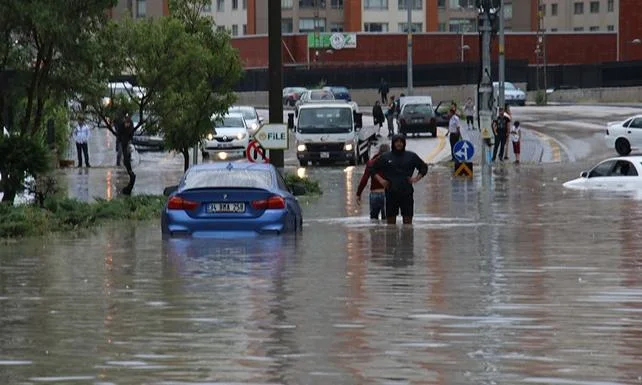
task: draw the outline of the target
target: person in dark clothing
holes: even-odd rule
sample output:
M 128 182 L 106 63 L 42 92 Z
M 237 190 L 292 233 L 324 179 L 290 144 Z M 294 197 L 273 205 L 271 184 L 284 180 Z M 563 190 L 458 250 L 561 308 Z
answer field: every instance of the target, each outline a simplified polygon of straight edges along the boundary
M 123 157 L 123 162 L 130 179 L 129 184 L 121 191 L 126 195 L 130 195 L 136 179 L 136 176 L 132 169 L 131 158 L 130 143 L 135 132 L 135 128 L 130 116 L 127 113 L 124 118 L 117 124 L 117 139 L 120 144 Z
M 390 151 L 390 146 L 387 144 L 382 144 L 379 148 L 377 155 L 367 163 L 367 166 L 360 181 L 357 192 L 357 203 L 361 204 L 361 195 L 370 179 L 370 192 L 369 196 L 370 212 L 370 218 L 374 220 L 379 219 L 379 214 L 381 214 L 381 220 L 386 219 L 385 202 L 386 204 L 385 195 L 385 188 L 374 176 L 370 174 L 369 169 L 381 155 Z
M 385 114 L 384 116 L 383 110 L 379 101 L 376 101 L 372 111 L 374 123 L 375 126 L 379 125 L 377 136 L 379 137 L 381 136 L 380 131 L 384 122 L 386 121 Z
M 396 106 L 395 101 L 395 97 L 393 94 L 390 98 L 390 101 L 386 115 L 387 122 L 388 126 L 388 137 L 392 137 L 394 134 L 395 106 Z
M 504 108 L 499 108 L 499 114 L 493 125 L 493 129 L 495 137 L 494 142 L 494 148 L 493 152 L 492 161 L 495 162 L 499 151 L 499 157 L 500 161 L 504 161 L 504 152 L 506 145 L 506 141 L 508 134 L 508 127 L 510 120 L 508 114 L 505 114 Z
M 406 151 L 406 138 L 402 135 L 394 135 L 392 139 L 392 151 L 384 154 L 377 158 L 375 162 L 369 167 L 369 171 L 386 190 L 386 215 L 388 224 L 395 224 L 397 215 L 401 212 L 404 224 L 411 224 L 412 222 L 414 207 L 414 202 L 413 198 L 414 190 L 413 185 L 419 181 L 427 174 L 428 166 L 416 153 L 410 151 Z M 415 170 L 419 171 L 417 175 L 413 176 Z
M 386 81 L 382 78 L 381 79 L 380 84 L 378 92 L 381 96 L 381 103 L 386 104 L 387 104 L 388 100 L 387 96 L 389 92 L 389 87 Z

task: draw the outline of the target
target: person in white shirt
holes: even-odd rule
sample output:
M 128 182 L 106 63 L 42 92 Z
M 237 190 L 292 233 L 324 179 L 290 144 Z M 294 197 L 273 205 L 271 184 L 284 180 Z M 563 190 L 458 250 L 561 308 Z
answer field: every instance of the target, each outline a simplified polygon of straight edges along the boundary
M 520 122 L 517 120 L 511 128 L 510 133 L 510 137 L 512 144 L 514 153 L 516 158 L 515 163 L 518 164 L 520 163 L 521 141 L 521 133 Z
M 450 140 L 451 153 L 452 161 L 456 161 L 454 154 L 454 148 L 455 144 L 459 141 L 461 137 L 461 133 L 460 120 L 456 113 L 456 108 L 451 108 L 449 112 L 449 118 L 448 133 Z
M 89 163 L 88 154 L 88 143 L 90 132 L 88 124 L 85 122 L 84 117 L 80 116 L 78 119 L 78 123 L 72 132 L 73 138 L 76 144 L 77 153 L 78 161 L 78 168 L 82 167 L 83 154 L 84 156 L 85 167 L 91 167 Z
M 474 130 L 474 119 L 475 105 L 472 98 L 469 97 L 466 102 L 464 106 L 464 114 L 466 117 L 466 121 L 468 130 Z

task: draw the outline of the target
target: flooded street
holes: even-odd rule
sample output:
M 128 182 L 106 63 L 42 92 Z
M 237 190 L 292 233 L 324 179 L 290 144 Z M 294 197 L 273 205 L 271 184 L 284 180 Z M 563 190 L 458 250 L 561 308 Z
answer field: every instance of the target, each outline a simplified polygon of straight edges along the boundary
M 477 173 L 473 181 L 453 179 L 447 168 L 437 168 L 417 186 L 415 225 L 406 228 L 372 224 L 367 218 L 368 203 L 358 206 L 355 195 L 362 168 L 309 169 L 309 176 L 322 179 L 323 197 L 303 202 L 305 229 L 299 237 L 161 241 L 159 222 L 112 224 L 89 233 L 30 240 L 0 246 L 0 384 L 387 384 L 642 384 L 642 203 L 637 196 L 587 193 L 562 189 L 561 183 L 576 177 L 585 164 L 497 167 L 488 179 Z

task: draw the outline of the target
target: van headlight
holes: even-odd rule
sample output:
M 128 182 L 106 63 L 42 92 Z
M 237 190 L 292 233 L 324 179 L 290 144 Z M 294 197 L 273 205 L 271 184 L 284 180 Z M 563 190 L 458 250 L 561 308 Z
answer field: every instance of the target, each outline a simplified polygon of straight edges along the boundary
M 344 150 L 347 151 L 352 151 L 354 147 L 352 143 L 347 143 L 346 145 L 345 143 Z
M 214 139 L 214 135 L 211 133 L 210 132 L 207 136 L 207 140 L 210 141 L 212 141 Z
M 259 125 L 255 122 L 250 125 L 250 130 L 255 131 L 259 128 Z
M 307 148 L 305 144 L 299 144 L 297 147 L 297 151 L 299 152 L 303 152 L 307 150 Z
M 244 132 L 240 132 L 242 133 L 237 134 L 236 138 L 239 140 L 240 140 L 244 139 L 247 135 L 248 134 Z

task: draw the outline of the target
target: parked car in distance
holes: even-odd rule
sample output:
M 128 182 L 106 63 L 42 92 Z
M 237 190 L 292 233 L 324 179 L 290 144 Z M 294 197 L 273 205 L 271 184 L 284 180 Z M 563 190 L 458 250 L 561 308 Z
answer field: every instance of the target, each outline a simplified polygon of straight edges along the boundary
M 145 123 L 139 126 L 140 122 L 140 115 L 138 112 L 131 115 L 132 122 L 134 127 L 138 127 L 136 130 L 132 139 L 132 143 L 135 149 L 140 152 L 149 151 L 164 151 L 164 141 L 163 136 L 159 133 L 155 133 L 150 129 L 146 129 L 152 125 L 150 125 Z
M 334 94 L 332 92 L 325 90 L 307 90 L 302 94 L 301 98 L 297 102 L 295 106 L 295 116 L 298 116 L 299 107 L 303 104 L 311 102 L 321 102 L 335 100 Z
M 294 107 L 301 96 L 307 89 L 303 87 L 287 87 L 283 89 L 282 97 L 283 95 L 283 105 L 288 106 Z
M 642 148 L 642 115 L 637 115 L 620 122 L 612 122 L 608 123 L 605 137 L 605 141 L 610 148 L 614 148 L 619 155 L 624 156 L 629 155 L 633 149 L 638 149 Z
M 526 101 L 526 93 L 522 90 L 517 87 L 511 82 L 505 82 L 504 87 L 505 103 L 511 105 L 515 105 L 524 106 Z M 499 82 L 493 82 L 493 88 L 495 97 L 497 98 L 499 91 Z
M 253 137 L 256 132 L 262 126 L 264 119 L 258 115 L 255 107 L 251 106 L 233 106 L 228 109 L 228 113 L 240 113 L 243 117 L 247 126 L 250 137 Z
M 322 89 L 331 92 L 336 100 L 341 100 L 352 101 L 350 92 L 347 87 L 339 86 L 326 86 Z
M 400 106 L 401 110 L 399 116 L 399 133 L 403 135 L 412 134 L 430 133 L 433 137 L 437 137 L 437 127 L 432 104 L 432 98 L 428 96 L 411 96 L 400 98 Z
M 192 166 L 182 177 L 179 184 L 166 189 L 168 200 L 162 213 L 161 222 L 163 238 L 178 237 L 195 237 L 224 232 L 231 232 L 269 234 L 280 234 L 288 232 L 296 232 L 302 230 L 302 211 L 298 201 L 294 195 L 304 191 L 290 191 L 283 177 L 273 165 L 244 162 L 231 163 L 219 162 Z
M 588 171 L 583 171 L 579 178 L 564 183 L 564 187 L 572 189 L 589 190 L 612 190 L 616 191 L 637 190 L 642 190 L 642 156 L 633 156 L 629 157 L 619 157 L 607 159 L 599 163 Z
M 224 160 L 229 154 L 244 155 L 249 142 L 249 136 L 248 129 L 242 114 L 238 113 L 234 113 L 223 116 L 212 116 L 212 132 L 207 135 L 201 142 L 201 150 L 204 158 L 209 158 L 209 155 L 225 153 Z

